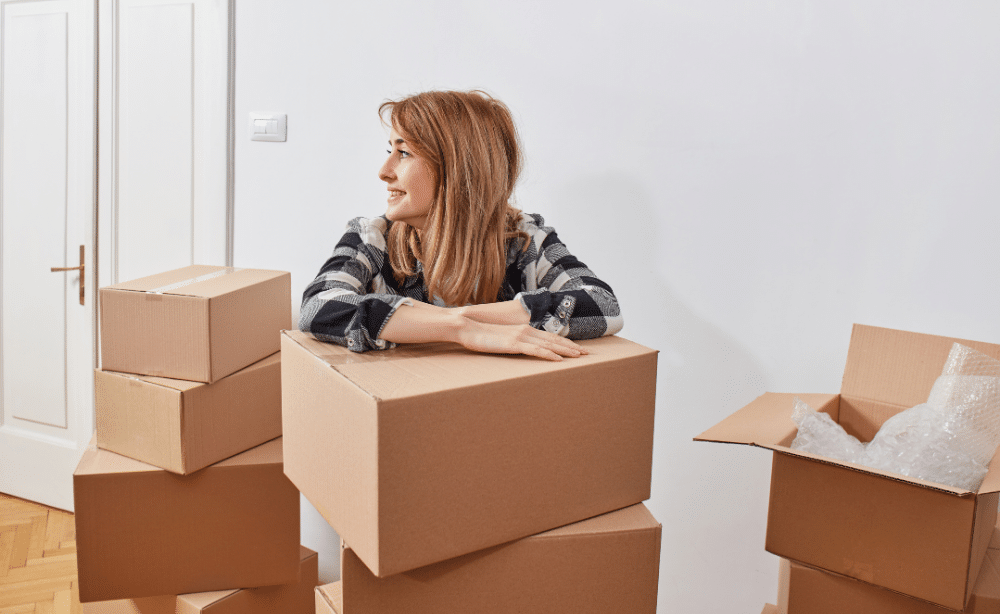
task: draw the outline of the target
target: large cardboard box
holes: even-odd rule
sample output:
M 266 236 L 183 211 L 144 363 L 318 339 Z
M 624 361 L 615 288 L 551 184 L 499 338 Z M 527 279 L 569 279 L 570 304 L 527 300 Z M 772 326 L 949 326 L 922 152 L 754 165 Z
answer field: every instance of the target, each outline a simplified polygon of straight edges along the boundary
M 781 614 L 954 614 L 954 610 L 910 597 L 844 576 L 830 573 L 782 559 L 780 570 L 778 610 Z M 1000 550 L 988 549 L 985 561 L 965 610 L 966 614 L 1000 614 Z
M 385 578 L 377 578 L 346 544 L 342 551 L 341 572 L 343 611 L 347 614 L 439 614 L 443 612 L 474 612 L 478 614 L 507 614 L 511 612 L 543 612 L 549 614 L 605 614 L 609 612 L 627 612 L 631 614 L 655 614 L 662 528 L 643 504 L 638 505 L 533 536 Z
M 212 383 L 278 351 L 280 330 L 286 328 L 291 318 L 290 276 L 288 272 L 199 265 L 193 265 L 100 289 L 101 337 L 101 368 L 106 370 Z
M 864 326 L 854 326 L 840 394 L 765 394 L 695 439 L 754 445 L 774 450 L 766 540 L 766 550 L 782 557 L 867 582 L 960 611 L 974 587 L 996 519 L 1000 481 L 1000 456 L 996 456 L 979 491 L 970 492 L 790 449 L 797 428 L 791 418 L 794 395 L 829 415 L 854 436 L 869 442 L 883 422 L 900 411 L 925 402 L 955 340 L 1000 359 L 999 345 Z
M 95 375 L 96 427 L 98 447 L 180 474 L 189 474 L 229 457 L 281 436 L 280 351 L 212 384 L 97 370 Z
M 171 596 L 148 597 L 144 598 L 84 603 L 82 610 L 84 614 L 314 614 L 314 600 L 313 591 L 318 583 L 318 560 L 317 553 L 305 547 L 300 547 L 300 569 L 298 581 L 290 584 L 247 589 L 217 591 Z
M 342 583 L 339 581 L 333 583 L 316 587 L 315 592 L 315 608 L 316 614 L 343 614 L 343 602 Z
M 561 526 L 646 500 L 650 493 L 656 365 L 656 351 L 615 336 L 582 342 L 592 354 L 555 363 L 529 357 L 478 354 L 454 344 L 407 345 L 384 351 L 358 354 L 341 347 L 320 342 L 299 331 L 284 331 L 282 338 L 282 384 L 286 474 L 376 575 L 388 576 Z
M 78 571 L 81 602 L 102 601 L 285 584 L 297 581 L 299 570 L 299 494 L 282 471 L 282 440 L 278 438 L 186 477 L 107 451 L 96 449 L 86 450 L 74 474 L 74 493 Z

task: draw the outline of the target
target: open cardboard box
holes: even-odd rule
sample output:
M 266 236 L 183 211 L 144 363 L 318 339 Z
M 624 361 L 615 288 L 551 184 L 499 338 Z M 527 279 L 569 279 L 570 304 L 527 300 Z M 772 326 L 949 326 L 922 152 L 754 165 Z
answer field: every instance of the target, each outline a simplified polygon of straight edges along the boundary
M 289 584 L 256 588 L 193 593 L 174 596 L 164 596 L 82 603 L 82 614 L 301 614 L 314 614 L 314 602 L 313 591 L 318 583 L 318 556 L 316 552 L 300 545 L 300 568 L 298 581 Z
M 995 456 L 983 484 L 976 493 L 838 461 L 789 448 L 797 429 L 791 418 L 794 396 L 827 413 L 860 441 L 870 441 L 884 421 L 899 412 L 926 401 L 954 341 L 1000 359 L 999 345 L 858 325 L 854 326 L 840 394 L 765 394 L 697 437 L 696 440 L 759 446 L 774 451 L 765 549 L 776 555 L 893 590 L 955 610 L 962 610 L 974 587 L 996 521 L 1000 475 L 1000 455 Z
M 656 368 L 656 351 L 612 335 L 582 342 L 592 353 L 556 363 L 530 357 L 478 354 L 455 344 L 414 344 L 383 351 L 358 354 L 333 344 L 322 343 L 299 331 L 285 331 L 282 336 L 282 406 L 285 474 L 377 576 L 384 577 L 524 537 L 632 505 L 650 498 Z
M 279 348 L 279 332 L 288 326 L 291 316 L 290 276 L 288 272 L 203 265 L 194 265 L 100 288 L 101 368 L 105 370 L 211 383 L 277 352 Z
M 343 549 L 341 563 L 343 613 L 376 614 L 439 614 L 445 612 L 487 614 L 506 614 L 511 612 L 566 613 L 601 612 L 626 612 L 630 614 L 656 614 L 661 537 L 661 526 L 642 503 L 630 507 L 512 542 L 385 578 L 377 578 L 346 543 Z

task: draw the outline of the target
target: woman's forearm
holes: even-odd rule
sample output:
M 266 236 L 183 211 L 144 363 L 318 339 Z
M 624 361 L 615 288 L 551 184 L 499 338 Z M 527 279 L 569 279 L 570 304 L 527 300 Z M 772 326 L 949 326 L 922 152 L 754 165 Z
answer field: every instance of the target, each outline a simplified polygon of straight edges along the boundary
M 479 352 L 509 354 L 526 354 L 551 360 L 561 360 L 565 357 L 575 357 L 588 353 L 586 349 L 571 341 L 554 334 L 532 328 L 529 324 L 512 322 L 508 323 L 483 322 L 463 315 L 462 308 L 445 308 L 423 303 L 415 303 L 400 305 L 386 323 L 379 335 L 382 339 L 396 343 L 419 343 L 439 341 L 457 342 L 468 349 Z M 472 312 L 478 316 L 512 319 L 511 306 L 501 304 L 491 309 Z M 523 307 L 514 305 L 523 312 Z
M 440 341 L 457 342 L 459 333 L 468 321 L 456 310 L 414 301 L 412 305 L 402 305 L 398 307 L 383 328 L 379 337 L 387 341 L 398 343 L 420 343 Z
M 510 300 L 490 304 L 472 305 L 456 308 L 460 314 L 472 320 L 479 322 L 495 324 L 530 324 L 530 315 L 524 308 L 518 300 Z

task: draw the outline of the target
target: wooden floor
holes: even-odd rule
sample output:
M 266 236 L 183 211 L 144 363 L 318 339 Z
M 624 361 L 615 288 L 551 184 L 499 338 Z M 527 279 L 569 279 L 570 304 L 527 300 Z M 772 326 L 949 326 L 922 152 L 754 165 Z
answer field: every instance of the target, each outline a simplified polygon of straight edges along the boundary
M 82 612 L 78 596 L 74 516 L 69 513 L 22 500 L 0 493 L 0 614 L 77 614 Z

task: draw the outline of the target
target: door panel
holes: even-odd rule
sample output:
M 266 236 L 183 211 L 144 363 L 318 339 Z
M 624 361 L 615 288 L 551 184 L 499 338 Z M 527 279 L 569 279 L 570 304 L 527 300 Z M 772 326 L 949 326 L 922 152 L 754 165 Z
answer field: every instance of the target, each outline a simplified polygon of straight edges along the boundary
M 45 0 L 30 2 L 0 1 L 0 130 L 3 134 L 0 162 L 0 384 L 0 491 L 65 509 L 72 509 L 72 472 L 93 431 L 94 301 L 90 291 L 81 306 L 78 293 L 82 274 L 89 277 L 88 288 L 93 288 L 93 260 L 95 143 L 94 2 L 78 0 Z M 85 271 L 51 272 L 51 268 L 79 266 L 81 244 L 86 256 Z

